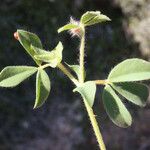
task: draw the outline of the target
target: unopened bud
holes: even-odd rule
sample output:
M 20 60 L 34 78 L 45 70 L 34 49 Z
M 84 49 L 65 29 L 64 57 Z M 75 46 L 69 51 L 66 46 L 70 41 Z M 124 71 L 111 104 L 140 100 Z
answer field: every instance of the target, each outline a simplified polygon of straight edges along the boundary
M 17 40 L 19 40 L 19 36 L 17 32 L 14 33 L 14 38 Z

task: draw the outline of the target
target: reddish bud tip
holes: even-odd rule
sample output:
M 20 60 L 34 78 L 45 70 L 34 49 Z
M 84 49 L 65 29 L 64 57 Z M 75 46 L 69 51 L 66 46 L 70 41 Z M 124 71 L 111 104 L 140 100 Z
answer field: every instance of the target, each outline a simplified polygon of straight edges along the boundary
M 17 40 L 19 40 L 19 36 L 17 32 L 14 33 L 14 38 Z

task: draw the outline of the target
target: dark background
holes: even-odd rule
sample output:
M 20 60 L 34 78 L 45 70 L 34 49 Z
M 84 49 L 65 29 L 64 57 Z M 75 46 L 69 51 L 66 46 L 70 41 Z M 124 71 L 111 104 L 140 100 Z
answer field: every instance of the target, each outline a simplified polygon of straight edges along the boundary
M 33 65 L 35 64 L 18 42 L 14 39 L 13 34 L 17 29 L 23 29 L 38 34 L 42 41 L 46 49 L 53 49 L 60 39 L 64 45 L 64 61 L 70 64 L 78 63 L 78 48 L 79 40 L 76 38 L 72 38 L 67 33 L 57 34 L 57 29 L 68 22 L 71 15 L 78 20 L 83 13 L 89 10 L 98 10 L 110 17 L 113 21 L 94 26 L 88 28 L 86 34 L 86 58 L 85 64 L 87 71 L 87 80 L 98 79 L 105 79 L 113 66 L 125 59 L 136 57 L 149 60 L 150 56 L 150 32 L 149 28 L 150 22 L 150 16 L 149 12 L 150 4 L 150 0 L 0 0 L 0 69 L 2 70 L 5 66 L 14 65 Z M 72 93 L 73 86 L 69 80 L 58 70 L 49 69 L 48 71 L 52 84 L 52 88 L 50 96 L 44 106 L 36 110 L 32 109 L 34 104 L 35 94 L 35 75 L 17 87 L 12 89 L 0 89 L 0 150 L 94 150 L 98 149 L 97 143 L 85 110 L 79 95 Z M 144 108 L 140 108 L 129 103 L 128 107 L 134 119 L 132 126 L 127 129 L 117 128 L 109 119 L 104 110 L 102 103 L 101 94 L 102 88 L 98 88 L 94 109 L 102 131 L 108 150 L 150 150 L 150 113 L 149 104 Z

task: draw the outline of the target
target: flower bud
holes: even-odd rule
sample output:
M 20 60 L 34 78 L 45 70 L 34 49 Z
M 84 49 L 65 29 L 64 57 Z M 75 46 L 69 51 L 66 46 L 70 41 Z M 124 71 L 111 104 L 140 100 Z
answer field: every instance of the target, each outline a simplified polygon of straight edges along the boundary
M 17 32 L 14 33 L 14 38 L 17 40 L 19 40 L 19 36 Z

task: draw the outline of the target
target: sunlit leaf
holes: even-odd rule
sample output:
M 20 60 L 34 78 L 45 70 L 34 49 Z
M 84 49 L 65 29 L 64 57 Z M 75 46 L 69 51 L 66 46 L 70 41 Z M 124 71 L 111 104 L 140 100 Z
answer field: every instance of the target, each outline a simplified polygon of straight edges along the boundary
M 35 46 L 35 47 L 43 49 L 42 48 L 42 44 L 38 36 L 37 35 L 30 32 L 29 32 L 22 30 L 17 30 L 18 35 L 19 39 L 19 41 L 24 48 L 27 52 L 39 66 L 41 63 L 41 61 L 37 60 L 34 58 L 35 52 L 31 47 L 31 45 Z
M 85 25 L 83 26 L 88 26 L 92 25 L 106 21 L 110 21 L 110 18 L 105 15 L 101 14 L 100 11 L 89 11 L 84 14 L 82 16 L 80 20 L 81 23 Z
M 9 66 L 5 68 L 1 71 L 0 76 L 0 86 L 3 87 L 14 87 L 16 86 L 29 77 L 34 74 L 37 70 L 37 68 L 36 67 L 22 66 Z
M 83 99 L 87 101 L 91 108 L 93 106 L 94 102 L 95 95 L 96 91 L 96 87 L 95 82 L 91 81 L 87 81 L 89 82 L 86 82 L 80 86 L 74 89 L 73 91 L 76 92 L 76 91 L 80 93 Z
M 47 74 L 44 70 L 40 69 L 39 69 L 37 73 L 36 80 L 36 98 L 34 106 L 34 108 L 37 108 L 42 106 L 48 97 L 50 92 L 50 82 L 49 78 Z
M 132 82 L 123 82 L 121 83 L 116 83 L 112 84 L 112 86 L 117 92 L 123 96 L 128 100 L 137 105 L 141 106 L 145 106 L 149 95 L 149 91 L 147 86 L 143 84 Z
M 101 12 L 99 11 L 88 11 L 81 16 L 81 20 L 80 21 L 84 24 L 85 24 L 92 19 L 97 16 L 101 14 Z
M 128 59 L 120 63 L 116 66 L 113 68 L 108 77 L 108 80 L 111 82 L 122 82 L 137 81 L 150 79 L 150 62 L 145 61 L 145 60 L 134 58 L 132 59 Z
M 125 128 L 131 125 L 132 121 L 132 118 L 130 114 L 124 105 L 114 91 L 109 85 L 106 85 L 103 92 L 103 100 L 104 106 L 108 115 L 113 122 L 115 124 L 120 127 L 124 127 Z

